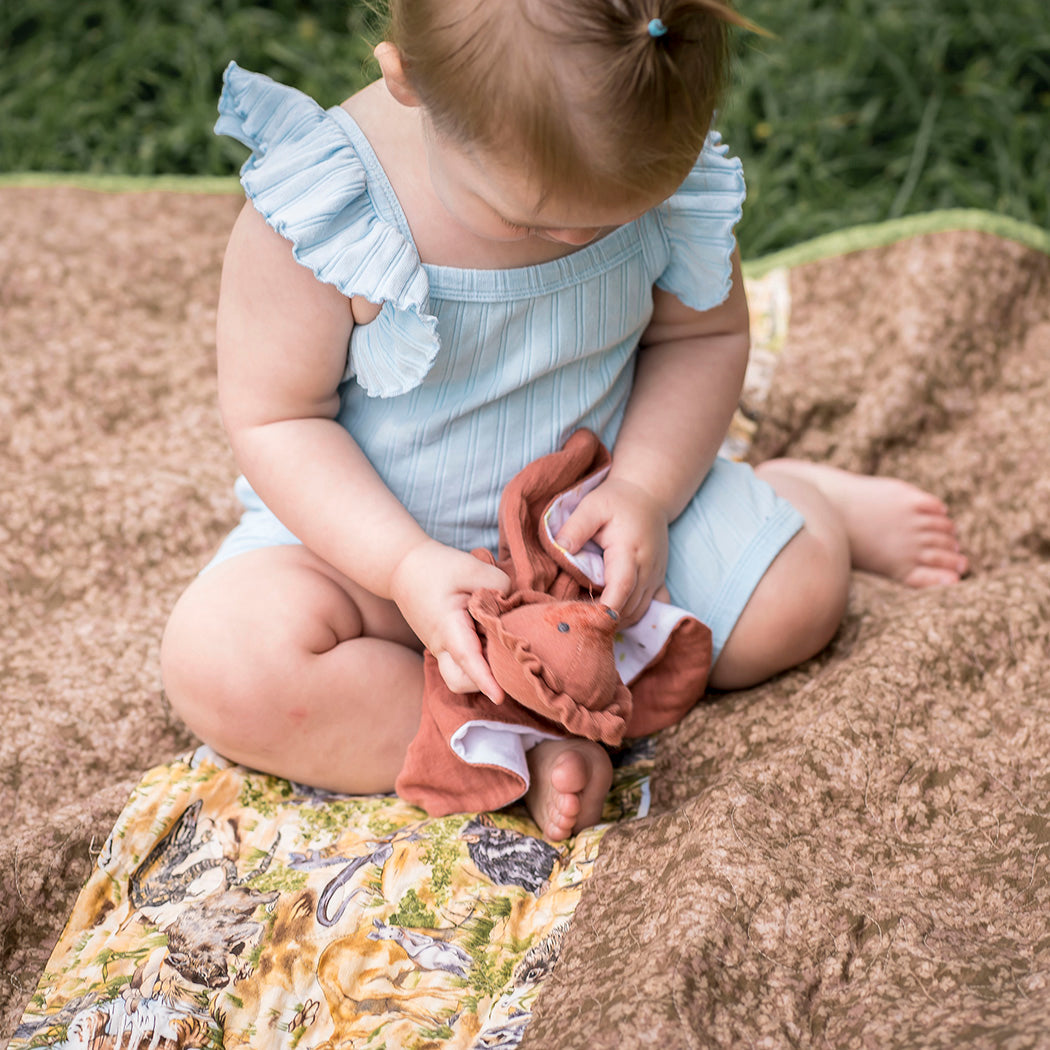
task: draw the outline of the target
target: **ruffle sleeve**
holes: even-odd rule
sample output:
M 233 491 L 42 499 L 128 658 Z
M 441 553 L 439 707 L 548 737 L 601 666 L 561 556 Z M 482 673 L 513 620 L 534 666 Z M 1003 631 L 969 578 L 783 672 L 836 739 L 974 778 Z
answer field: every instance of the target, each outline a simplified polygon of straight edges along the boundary
M 367 170 L 352 140 L 335 118 L 304 93 L 230 63 L 226 70 L 215 133 L 232 136 L 254 150 L 239 173 L 247 196 L 272 228 L 292 243 L 294 257 L 324 282 L 334 285 L 345 295 L 363 297 L 382 306 L 380 317 L 356 331 L 351 341 L 347 370 L 370 396 L 392 397 L 417 387 L 431 367 L 440 346 L 436 318 L 429 313 L 429 282 L 412 242 L 397 226 L 379 217 L 369 194 Z M 381 320 L 384 338 L 355 338 Z
M 686 305 L 696 310 L 710 309 L 724 301 L 731 288 L 731 259 L 735 246 L 734 228 L 741 216 L 745 190 L 741 161 L 727 155 L 728 150 L 715 131 L 708 136 L 697 162 L 679 189 L 659 210 L 671 260 L 656 282 L 658 287 L 675 295 Z

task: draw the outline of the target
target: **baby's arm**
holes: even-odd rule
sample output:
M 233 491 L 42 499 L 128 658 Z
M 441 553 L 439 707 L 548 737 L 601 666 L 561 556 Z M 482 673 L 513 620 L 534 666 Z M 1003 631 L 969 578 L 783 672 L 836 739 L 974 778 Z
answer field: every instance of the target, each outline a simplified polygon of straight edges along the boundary
M 731 290 L 725 302 L 703 313 L 690 309 L 669 293 L 654 290 L 654 314 L 641 342 L 634 385 L 623 425 L 613 451 L 613 465 L 607 480 L 582 502 L 558 536 L 560 542 L 575 551 L 591 536 L 604 548 L 606 581 L 602 601 L 620 611 L 628 624 L 642 614 L 662 584 L 667 567 L 667 527 L 687 505 L 714 461 L 738 403 L 749 351 L 748 311 L 738 256 L 734 253 Z
M 234 226 L 224 263 L 217 326 L 219 396 L 221 412 L 238 465 L 267 506 L 318 555 L 373 594 L 396 601 L 404 617 L 425 646 L 435 653 L 450 688 L 464 691 L 477 688 L 496 699 L 503 697 L 487 666 L 465 604 L 470 593 L 481 586 L 505 590 L 510 581 L 497 569 L 430 539 L 382 481 L 356 443 L 336 419 L 354 308 L 350 300 L 295 261 L 290 243 L 270 228 L 250 204 L 246 206 Z

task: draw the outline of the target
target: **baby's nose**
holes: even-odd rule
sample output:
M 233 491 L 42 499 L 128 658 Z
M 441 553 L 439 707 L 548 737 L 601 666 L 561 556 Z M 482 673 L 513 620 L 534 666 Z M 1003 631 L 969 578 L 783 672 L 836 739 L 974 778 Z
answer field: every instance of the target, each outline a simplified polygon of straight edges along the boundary
M 544 231 L 550 239 L 573 246 L 581 246 L 587 244 L 597 236 L 600 231 L 599 228 L 567 228 L 563 229 L 548 229 Z

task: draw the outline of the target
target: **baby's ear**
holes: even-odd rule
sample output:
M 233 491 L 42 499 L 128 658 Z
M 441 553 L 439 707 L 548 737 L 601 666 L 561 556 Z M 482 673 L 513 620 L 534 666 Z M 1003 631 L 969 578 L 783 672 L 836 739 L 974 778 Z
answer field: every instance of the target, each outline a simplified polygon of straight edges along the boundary
M 392 97 L 401 104 L 408 107 L 416 107 L 422 105 L 419 97 L 409 81 L 405 72 L 400 51 L 392 42 L 384 41 L 375 47 L 374 54 L 379 64 L 385 84 Z

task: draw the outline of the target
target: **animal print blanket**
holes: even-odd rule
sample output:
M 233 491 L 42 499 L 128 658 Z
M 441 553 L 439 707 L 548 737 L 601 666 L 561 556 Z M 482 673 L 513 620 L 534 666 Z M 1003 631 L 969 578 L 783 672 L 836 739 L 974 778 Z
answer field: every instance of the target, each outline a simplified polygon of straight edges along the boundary
M 712 697 L 679 726 L 623 757 L 602 826 L 558 847 L 543 841 L 521 811 L 428 820 L 395 798 L 335 798 L 225 764 L 195 744 L 170 717 L 158 688 L 157 640 L 171 602 L 233 519 L 232 468 L 215 414 L 210 336 L 221 248 L 238 203 L 228 195 L 0 188 L 0 307 L 3 311 L 0 521 L 0 632 L 0 754 L 1 1016 L 12 1045 L 334 1047 L 1040 1046 L 1050 1023 L 1050 871 L 1047 866 L 1050 729 L 1050 246 L 1043 234 L 982 215 L 940 215 L 814 244 L 749 268 L 758 350 L 731 446 L 756 458 L 788 453 L 910 478 L 947 499 L 974 569 L 958 588 L 918 593 L 859 573 L 845 624 L 826 654 L 758 689 Z
M 543 979 L 548 975 L 598 851 L 601 829 L 591 830 L 561 848 L 542 840 L 523 813 L 481 814 L 433 820 L 395 797 L 341 798 L 231 766 L 204 749 L 151 771 L 136 788 L 96 862 L 11 1047 L 37 1045 L 138 1047 L 311 1046 L 517 1046 Z M 643 797 L 644 756 L 622 774 L 606 815 L 611 820 L 637 813 Z

